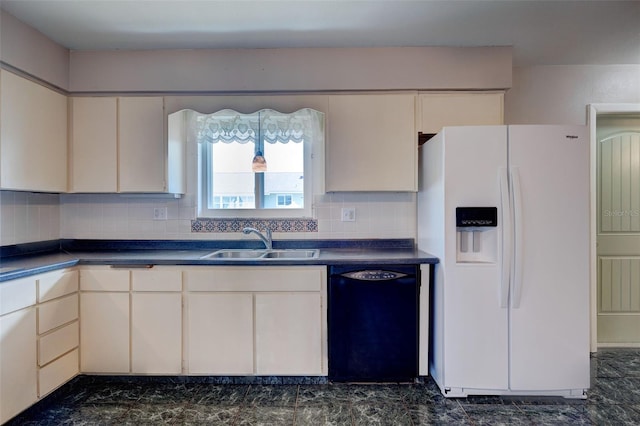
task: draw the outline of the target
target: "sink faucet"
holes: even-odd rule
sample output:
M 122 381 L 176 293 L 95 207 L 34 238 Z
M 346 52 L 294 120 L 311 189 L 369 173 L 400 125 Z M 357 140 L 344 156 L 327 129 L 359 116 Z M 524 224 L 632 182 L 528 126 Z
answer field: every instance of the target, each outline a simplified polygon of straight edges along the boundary
M 249 227 L 245 227 L 242 231 L 246 236 L 254 232 L 261 240 L 264 243 L 267 250 L 272 250 L 272 233 L 270 228 L 266 228 L 264 234 L 258 230 L 254 228 Z

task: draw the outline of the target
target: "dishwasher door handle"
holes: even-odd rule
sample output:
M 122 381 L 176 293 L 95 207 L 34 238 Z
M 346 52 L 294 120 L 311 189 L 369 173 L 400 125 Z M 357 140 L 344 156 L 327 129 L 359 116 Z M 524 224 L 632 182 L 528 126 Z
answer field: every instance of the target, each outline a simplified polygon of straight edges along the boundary
M 355 280 L 362 281 L 388 281 L 406 277 L 409 275 L 402 273 L 393 271 L 379 270 L 364 270 L 360 271 L 357 271 L 340 274 L 344 277 Z

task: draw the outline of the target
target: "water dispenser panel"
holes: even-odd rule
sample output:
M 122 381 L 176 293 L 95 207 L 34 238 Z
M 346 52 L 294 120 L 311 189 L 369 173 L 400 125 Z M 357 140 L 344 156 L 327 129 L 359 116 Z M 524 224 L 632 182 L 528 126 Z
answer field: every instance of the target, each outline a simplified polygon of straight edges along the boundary
M 492 262 L 496 257 L 496 231 L 498 224 L 497 215 L 497 207 L 456 207 L 456 213 L 457 243 L 457 258 L 459 262 Z
M 497 227 L 497 207 L 456 207 L 456 227 L 461 228 L 474 227 L 472 228 L 485 227 Z

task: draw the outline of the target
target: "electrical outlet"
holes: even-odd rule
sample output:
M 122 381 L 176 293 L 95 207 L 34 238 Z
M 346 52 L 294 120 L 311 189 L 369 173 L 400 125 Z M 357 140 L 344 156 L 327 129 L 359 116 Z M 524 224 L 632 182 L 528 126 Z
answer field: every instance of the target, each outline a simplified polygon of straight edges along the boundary
M 167 207 L 156 207 L 158 208 L 154 208 L 153 215 L 153 219 L 156 220 L 167 220 Z
M 341 221 L 346 222 L 351 222 L 356 220 L 356 215 L 355 208 L 351 207 L 347 208 L 342 208 L 341 211 Z

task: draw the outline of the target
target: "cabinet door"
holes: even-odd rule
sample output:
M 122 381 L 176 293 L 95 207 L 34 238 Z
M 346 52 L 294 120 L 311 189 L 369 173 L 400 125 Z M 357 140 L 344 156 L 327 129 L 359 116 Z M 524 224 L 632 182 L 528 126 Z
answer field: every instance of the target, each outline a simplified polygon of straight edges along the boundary
M 438 133 L 445 126 L 488 125 L 498 125 L 503 124 L 503 93 L 436 93 L 420 95 L 421 117 L 421 133 Z
M 182 370 L 182 293 L 132 293 L 132 336 L 131 340 L 132 348 L 132 372 L 148 374 L 180 374 Z
M 92 373 L 129 373 L 129 368 L 130 339 L 129 326 L 130 322 L 129 305 L 129 293 L 90 292 L 81 294 L 81 371 Z
M 36 340 L 36 315 L 34 306 L 0 317 L 0 423 L 3 423 L 31 405 L 37 400 Z
M 386 94 L 384 95 L 338 95 L 329 97 L 328 132 L 326 142 L 326 170 L 325 183 L 326 191 L 417 191 L 417 135 L 415 123 L 415 96 L 411 94 Z
M 76 97 L 71 99 L 71 113 L 72 117 L 71 132 L 71 192 L 117 192 L 117 105 L 116 98 L 110 97 Z
M 188 368 L 190 374 L 220 374 L 229 375 L 254 373 L 253 358 L 253 298 L 251 294 L 245 293 L 193 293 L 188 295 Z
M 255 309 L 256 371 L 257 375 L 322 375 L 322 334 L 321 297 L 319 293 L 257 293 L 255 297 Z
M 118 101 L 118 129 L 119 151 L 119 192 L 166 192 L 166 167 L 165 162 L 167 146 L 164 136 L 164 113 L 162 97 L 120 97 Z
M 63 192 L 67 190 L 67 97 L 52 90 L 6 71 L 0 73 L 1 86 L 0 95 L 1 100 L 0 167 L 0 188 L 5 189 L 56 192 Z

